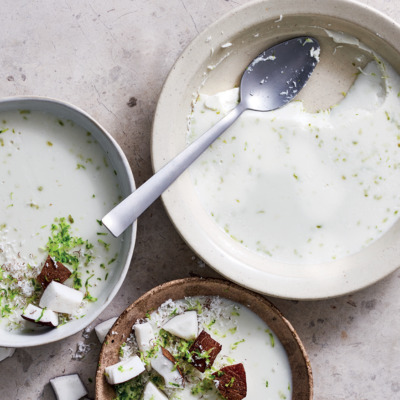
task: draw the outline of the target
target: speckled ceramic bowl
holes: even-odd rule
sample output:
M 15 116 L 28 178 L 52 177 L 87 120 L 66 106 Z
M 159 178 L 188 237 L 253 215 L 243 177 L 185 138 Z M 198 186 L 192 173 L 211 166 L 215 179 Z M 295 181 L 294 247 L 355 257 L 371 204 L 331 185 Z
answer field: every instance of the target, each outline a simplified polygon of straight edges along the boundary
M 219 296 L 236 302 L 246 306 L 255 313 L 271 328 L 282 344 L 288 356 L 292 374 L 292 400 L 311 400 L 313 396 L 313 381 L 310 363 L 304 347 L 294 329 L 276 307 L 263 297 L 227 281 L 213 279 L 187 278 L 169 282 L 158 286 L 145 294 L 137 300 L 124 311 L 115 323 L 105 339 L 100 355 L 99 364 L 96 375 L 96 400 L 111 400 L 115 398 L 115 392 L 112 386 L 107 383 L 104 374 L 105 367 L 115 364 L 119 361 L 119 349 L 129 335 L 136 320 L 144 318 L 149 310 L 155 310 L 163 303 L 169 299 L 176 300 L 191 296 Z
M 186 49 L 177 61 L 166 81 L 160 97 L 155 116 L 152 135 L 152 155 L 154 171 L 158 170 L 186 146 L 187 123 L 193 101 L 199 91 L 210 94 L 237 86 L 243 70 L 253 58 L 265 49 L 288 38 L 300 35 L 309 35 L 317 38 L 321 45 L 321 60 L 307 85 L 300 95 L 309 110 L 325 108 L 336 103 L 348 89 L 354 80 L 355 69 L 351 62 L 357 55 L 357 47 L 345 44 L 340 58 L 334 56 L 336 44 L 329 37 L 329 31 L 341 32 L 353 36 L 378 53 L 394 66 L 400 65 L 400 27 L 384 15 L 364 5 L 348 0 L 305 0 L 301 1 L 283 0 L 259 0 L 235 9 L 200 34 Z M 346 294 L 367 286 L 381 279 L 398 268 L 400 261 L 400 223 L 396 223 L 384 236 L 356 254 L 334 261 L 317 264 L 284 264 L 250 251 L 226 235 L 202 207 L 188 170 L 161 196 L 171 219 L 186 242 L 204 261 L 226 277 L 239 284 L 264 294 L 293 299 L 320 299 Z
M 135 188 L 135 184 L 131 169 L 125 156 L 119 146 L 109 133 L 87 114 L 75 106 L 54 99 L 34 97 L 19 97 L 0 100 L 0 112 L 18 110 L 40 111 L 52 114 L 58 118 L 71 121 L 91 134 L 98 142 L 107 156 L 109 163 L 115 171 L 122 196 L 128 196 Z M 108 279 L 103 291 L 96 302 L 90 303 L 86 313 L 82 318 L 76 319 L 54 329 L 46 329 L 33 332 L 0 331 L 0 346 L 9 347 L 27 347 L 40 345 L 60 340 L 84 329 L 100 314 L 116 295 L 126 275 L 132 257 L 136 236 L 136 223 L 123 234 L 123 242 L 118 260 L 114 265 L 114 269 Z

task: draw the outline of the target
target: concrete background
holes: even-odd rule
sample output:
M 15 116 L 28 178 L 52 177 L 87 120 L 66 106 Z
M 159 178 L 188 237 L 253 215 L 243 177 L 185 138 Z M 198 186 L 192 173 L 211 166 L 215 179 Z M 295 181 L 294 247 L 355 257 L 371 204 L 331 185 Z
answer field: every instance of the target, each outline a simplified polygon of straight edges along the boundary
M 0 96 L 25 95 L 40 95 L 54 97 L 73 103 L 88 112 L 113 135 L 127 155 L 138 186 L 152 175 L 150 159 L 150 137 L 152 118 L 162 85 L 173 63 L 188 43 L 201 31 L 228 11 L 249 1 L 245 0 L 117 0 L 113 1 L 91 0 L 2 0 L 0 18 Z M 400 271 L 375 285 L 353 295 L 325 301 L 301 302 L 271 299 L 296 328 L 309 354 L 314 374 L 316 400 L 400 399 Z M 139 218 L 136 248 L 128 276 L 116 298 L 94 324 L 119 314 L 139 296 L 160 283 L 191 275 L 218 276 L 193 254 L 176 232 L 159 200 Z M 89 392 L 89 397 L 94 399 L 94 380 L 100 346 L 93 331 L 84 337 L 82 332 L 60 342 L 34 348 L 18 349 L 13 357 L 0 363 L 0 399 L 19 400 L 43 399 L 51 400 L 55 398 L 48 381 L 55 376 L 78 372 Z M 400 3 L 396 0 L 362 0 L 400 23 Z M 91 347 L 83 359 L 74 359 L 79 341 Z M 136 106 L 129 100 L 134 97 Z

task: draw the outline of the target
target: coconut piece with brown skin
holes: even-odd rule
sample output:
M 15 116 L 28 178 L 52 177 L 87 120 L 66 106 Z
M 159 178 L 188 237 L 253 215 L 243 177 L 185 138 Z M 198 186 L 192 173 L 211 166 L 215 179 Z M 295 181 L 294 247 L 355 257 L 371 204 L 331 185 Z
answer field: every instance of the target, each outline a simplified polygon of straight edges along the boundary
M 203 330 L 192 345 L 189 350 L 192 357 L 191 364 L 202 373 L 207 369 L 211 368 L 217 356 L 222 349 L 222 345 L 213 339 L 208 333 Z
M 165 348 L 161 347 L 161 348 L 157 353 L 155 357 L 151 359 L 151 365 L 154 370 L 163 377 L 165 382 L 165 386 L 169 388 L 184 387 L 184 382 L 183 375 L 179 367 L 177 366 L 176 361 L 172 354 Z
M 212 375 L 213 376 L 215 385 L 217 389 L 225 400 L 241 400 L 246 397 L 247 393 L 246 373 L 243 364 L 239 362 L 239 364 L 232 365 L 224 367 Z
M 71 275 L 71 271 L 60 262 L 54 262 L 54 261 L 49 254 L 40 273 L 36 279 L 44 290 L 53 280 L 62 283 L 66 281 Z
M 168 360 L 174 364 L 176 364 L 176 360 L 172 354 L 166 349 L 163 347 L 161 347 L 161 349 L 163 356 L 167 358 Z M 183 379 L 183 374 L 180 368 L 176 365 L 175 365 L 177 370 Z
M 30 303 L 25 309 L 22 315 L 21 314 L 22 318 L 26 320 L 41 326 L 46 326 L 56 328 L 59 323 L 58 314 L 50 310 L 40 308 Z

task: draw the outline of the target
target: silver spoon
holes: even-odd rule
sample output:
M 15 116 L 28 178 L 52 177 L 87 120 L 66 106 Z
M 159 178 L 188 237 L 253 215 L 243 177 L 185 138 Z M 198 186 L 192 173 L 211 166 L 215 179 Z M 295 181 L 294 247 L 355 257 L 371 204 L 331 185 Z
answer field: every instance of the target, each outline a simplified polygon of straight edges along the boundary
M 309 37 L 297 37 L 276 45 L 268 49 L 255 58 L 246 69 L 242 76 L 240 86 L 240 101 L 238 105 L 215 125 L 190 145 L 129 196 L 103 217 L 102 222 L 114 236 L 118 237 L 130 225 L 176 180 L 245 110 L 270 111 L 281 107 L 293 99 L 304 86 L 318 62 L 320 47 L 316 39 Z

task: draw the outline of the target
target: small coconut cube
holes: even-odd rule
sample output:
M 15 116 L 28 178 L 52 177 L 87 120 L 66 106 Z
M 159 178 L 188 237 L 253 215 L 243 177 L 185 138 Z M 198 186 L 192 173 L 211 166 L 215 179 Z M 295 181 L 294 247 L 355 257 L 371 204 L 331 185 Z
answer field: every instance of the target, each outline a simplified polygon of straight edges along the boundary
M 7 358 L 12 357 L 15 351 L 15 348 L 1 347 L 0 348 L 0 362 L 6 359 Z
M 143 396 L 142 400 L 168 400 L 168 397 L 161 391 L 150 381 L 146 384 L 143 394 Z
M 243 364 L 239 363 L 240 364 L 231 365 L 224 367 L 212 375 L 216 387 L 224 399 L 229 400 L 241 400 L 247 396 L 247 390 L 246 373 Z
M 106 336 L 109 331 L 114 324 L 117 319 L 117 317 L 113 317 L 113 318 L 107 320 L 100 323 L 95 327 L 95 331 L 97 336 L 100 343 L 103 343 Z
M 105 368 L 105 373 L 106 379 L 109 384 L 114 385 L 125 382 L 139 375 L 145 370 L 145 366 L 138 356 L 134 356 L 111 366 Z
M 171 319 L 163 325 L 163 329 L 168 332 L 176 336 L 186 340 L 195 340 L 198 334 L 198 328 L 197 311 L 188 311 L 176 316 Z
M 56 313 L 51 310 L 43 309 L 32 304 L 29 304 L 25 309 L 21 317 L 26 320 L 35 323 L 42 326 L 57 327 L 59 322 L 57 313 Z
M 170 352 L 161 346 L 161 350 L 151 359 L 151 365 L 154 370 L 160 375 L 164 378 L 164 382 L 166 387 L 172 388 L 183 387 L 184 385 L 183 376 L 179 368 L 176 364 L 176 361 Z
M 71 275 L 71 271 L 60 262 L 56 262 L 52 259 L 50 255 L 48 255 L 41 272 L 36 279 L 41 285 L 44 290 L 53 280 L 62 283 L 66 281 Z
M 189 350 L 192 358 L 191 364 L 202 373 L 207 369 L 211 368 L 217 356 L 222 349 L 222 345 L 213 339 L 208 333 L 203 330 L 192 345 Z
M 144 355 L 152 348 L 155 341 L 155 337 L 154 332 L 150 323 L 146 322 L 144 323 L 136 323 L 133 327 L 135 334 L 136 341 L 139 349 Z
M 78 400 L 87 395 L 87 391 L 78 374 L 73 374 L 71 375 L 60 376 L 50 380 L 50 383 L 53 389 L 56 396 L 57 400 Z
M 135 336 L 138 347 L 143 356 L 146 357 L 148 352 L 150 351 L 153 346 L 155 342 L 155 337 L 153 329 L 149 322 L 145 322 L 143 323 L 137 323 L 131 328 L 135 331 Z M 151 369 L 151 365 L 148 363 L 146 363 L 146 368 L 149 372 Z
M 84 295 L 81 291 L 74 289 L 62 284 L 55 281 L 52 281 L 47 287 L 44 291 L 41 297 L 39 304 L 40 308 L 46 308 L 56 312 L 69 314 L 73 314 L 77 312 L 80 306 L 83 299 Z

